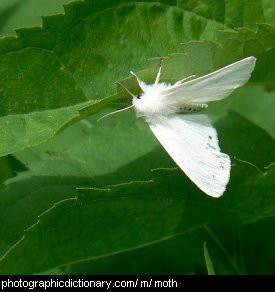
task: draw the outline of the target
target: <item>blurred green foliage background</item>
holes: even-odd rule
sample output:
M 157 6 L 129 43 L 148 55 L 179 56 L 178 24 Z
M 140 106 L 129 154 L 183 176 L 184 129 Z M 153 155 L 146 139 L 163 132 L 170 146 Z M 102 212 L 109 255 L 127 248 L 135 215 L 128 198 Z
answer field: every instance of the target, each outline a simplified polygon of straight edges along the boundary
M 0 0 L 0 157 L 0 274 L 207 274 L 210 261 L 216 274 L 275 274 L 275 202 L 274 169 L 275 43 L 275 2 L 271 0 L 228 1 L 222 0 L 167 0 L 151 1 L 93 0 L 75 1 L 68 4 L 66 0 Z M 230 155 L 233 163 L 230 182 L 224 196 L 219 199 L 208 198 L 182 173 L 157 141 L 144 121 L 136 118 L 134 112 L 126 112 L 97 122 L 98 118 L 108 111 L 128 104 L 120 101 L 128 95 L 116 85 L 118 80 L 134 92 L 139 91 L 136 82 L 129 74 L 130 69 L 136 72 L 147 82 L 153 81 L 160 57 L 164 57 L 163 80 L 173 82 L 193 74 L 202 75 L 250 55 L 257 57 L 256 67 L 248 84 L 237 90 L 225 100 L 211 104 L 205 112 L 211 117 L 218 132 L 221 149 Z

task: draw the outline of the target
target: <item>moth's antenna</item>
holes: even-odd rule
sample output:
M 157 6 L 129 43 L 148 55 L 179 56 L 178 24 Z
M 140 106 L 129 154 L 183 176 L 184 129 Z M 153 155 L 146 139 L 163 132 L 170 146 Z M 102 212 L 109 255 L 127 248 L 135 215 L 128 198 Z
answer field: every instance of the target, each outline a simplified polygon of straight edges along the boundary
M 138 83 L 140 88 L 141 88 L 144 94 L 146 91 L 146 86 L 145 82 L 144 82 L 132 71 L 129 72 L 136 78 L 136 79 Z
M 118 82 L 116 83 L 120 84 L 133 98 L 137 97 L 127 89 L 122 83 Z
M 157 74 L 156 81 L 155 79 L 155 84 L 159 84 L 158 83 L 160 79 L 163 62 L 163 60 L 161 57 L 160 61 L 160 65 L 159 70 Z
M 97 120 L 97 122 L 108 116 L 121 112 L 129 109 L 133 107 L 134 107 L 134 105 L 130 105 L 132 106 L 129 106 L 125 108 L 117 110 L 113 112 L 107 114 L 101 117 Z
M 137 75 L 132 71 L 130 71 L 131 76 L 132 74 L 137 80 L 139 84 L 141 81 Z
M 129 109 L 133 107 L 134 107 L 134 105 L 130 105 L 132 106 L 129 106 L 125 108 L 117 110 L 113 112 L 107 114 L 101 117 L 97 120 L 97 122 L 108 116 L 124 111 Z M 127 89 L 124 85 L 119 82 L 118 82 L 133 98 L 137 97 Z

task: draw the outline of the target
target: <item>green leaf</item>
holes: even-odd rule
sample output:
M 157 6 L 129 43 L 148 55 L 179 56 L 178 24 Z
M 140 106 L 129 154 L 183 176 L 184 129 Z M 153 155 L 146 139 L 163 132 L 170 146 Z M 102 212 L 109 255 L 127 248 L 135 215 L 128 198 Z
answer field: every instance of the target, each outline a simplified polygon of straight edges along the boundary
M 206 227 L 199 232 L 199 236 L 205 240 L 207 240 L 207 244 L 211 251 L 211 258 L 215 265 L 215 272 L 219 275 L 237 274 L 248 275 L 263 275 L 274 274 L 275 269 L 274 262 L 275 257 L 274 242 L 274 217 L 268 218 L 250 224 L 242 225 L 222 225 L 217 223 Z
M 208 19 L 215 20 L 233 28 L 238 27 L 250 27 L 255 28 L 257 23 L 266 23 L 275 24 L 275 6 L 274 1 L 270 0 L 251 0 L 248 2 L 244 0 L 233 1 L 219 0 L 221 1 L 209 0 L 179 0 L 178 3 L 179 7 L 193 12 L 199 15 Z
M 275 257 L 274 242 L 274 217 L 243 225 L 234 225 L 214 224 L 174 238 L 143 248 L 111 256 L 104 257 L 96 260 L 85 261 L 66 266 L 62 268 L 62 272 L 70 275 L 77 274 L 81 275 L 108 274 L 174 274 L 207 274 L 204 260 L 201 249 L 203 242 L 207 241 L 207 245 L 211 250 L 211 258 L 215 265 L 215 269 L 219 275 L 245 274 L 260 275 L 274 274 L 275 269 L 274 262 Z M 210 226 L 211 237 L 207 231 Z M 158 261 L 158 265 L 154 264 Z
M 269 216 L 274 216 L 275 208 L 272 192 L 274 185 L 274 167 L 264 174 L 252 164 L 235 160 L 227 193 L 220 200 L 214 200 L 201 193 L 191 181 L 180 171 L 173 169 L 174 164 L 163 150 L 155 146 L 153 137 L 144 123 L 138 121 L 135 128 L 133 116 L 127 121 L 125 112 L 125 121 L 119 121 L 120 117 L 114 118 L 95 128 L 92 123 L 86 124 L 81 123 L 69 128 L 57 137 L 56 145 L 49 141 L 49 145 L 43 149 L 31 150 L 29 154 L 21 155 L 29 164 L 30 172 L 23 173 L 11 181 L 1 195 L 3 210 L 2 218 L 3 226 L 0 230 L 3 250 L 10 245 L 10 251 L 2 258 L 1 273 L 36 273 L 71 262 L 110 255 L 145 246 L 164 240 L 210 222 L 218 222 L 226 224 L 237 224 L 251 222 Z M 233 131 L 237 142 L 243 131 L 238 132 L 238 128 L 232 128 L 232 120 L 236 119 L 236 115 L 232 114 L 217 127 L 219 132 L 225 129 L 229 136 Z M 261 144 L 269 146 L 270 152 L 274 147 L 266 135 Z M 77 196 L 76 187 L 89 188 L 81 191 L 81 196 Z M 23 259 L 15 270 L 13 260 Z M 75 138 L 77 131 L 84 136 L 78 142 Z M 232 140 L 222 138 L 222 148 Z M 104 158 L 97 153 L 94 149 L 103 150 Z M 105 189 L 106 182 L 117 185 Z M 267 148 L 259 148 L 259 154 L 268 150 Z M 141 182 L 122 183 L 131 179 Z M 94 135 L 92 140 L 88 138 L 89 132 Z M 132 163 L 127 164 L 132 155 L 137 155 L 132 157 Z M 38 222 L 35 218 L 42 213 Z M 24 260 L 24 254 L 28 256 L 28 260 Z M 23 237 L 21 232 L 28 230 Z M 126 153 L 130 154 L 128 158 L 124 157 Z M 149 148 L 144 148 L 148 142 Z M 156 170 L 150 173 L 150 168 Z M 27 254 L 31 249 L 32 255 Z M 254 153 L 253 149 L 246 149 Z
M 275 103 L 274 92 L 268 92 L 261 87 L 257 86 L 251 87 L 247 86 L 237 90 L 228 98 L 219 102 L 215 102 L 210 105 L 207 109 L 207 114 L 209 114 L 214 121 L 226 115 L 228 110 L 232 110 L 238 113 L 263 129 L 271 136 L 275 138 L 274 120 L 273 109 Z
M 40 112 L 36 111 L 29 114 L 16 114 L 8 115 L 0 119 L 0 135 L 3 140 L 0 144 L 0 151 L 2 156 L 39 144 L 47 140 L 56 134 L 56 133 L 68 120 L 79 117 L 79 110 L 91 103 L 89 102 L 54 110 Z
M 263 246 L 245 233 L 254 231 L 261 236 L 260 229 L 267 221 L 269 227 L 263 229 L 270 233 L 275 212 L 274 189 L 274 120 L 273 116 L 275 74 L 274 67 L 275 28 L 271 24 L 273 9 L 270 0 L 250 2 L 253 9 L 261 2 L 262 8 L 252 13 L 246 2 L 225 2 L 223 15 L 218 3 L 203 1 L 178 1 L 179 8 L 174 0 L 154 2 L 150 1 L 134 2 L 85 0 L 65 5 L 65 15 L 43 17 L 43 27 L 17 30 L 17 37 L 0 38 L 0 93 L 1 97 L 0 116 L 1 138 L 0 155 L 17 152 L 16 156 L 28 169 L 7 181 L 0 193 L 0 269 L 0 273 L 17 274 L 42 273 L 50 269 L 55 273 L 78 273 L 86 269 L 87 273 L 100 273 L 96 266 L 98 262 L 106 274 L 116 262 L 136 260 L 140 267 L 127 268 L 126 273 L 141 272 L 143 263 L 151 273 L 207 273 L 201 248 L 203 242 L 208 241 L 217 274 L 258 272 L 249 261 Z M 108 107 L 121 107 L 129 102 L 128 95 L 114 83 L 119 80 L 134 92 L 139 92 L 134 78 L 127 78 L 129 70 L 136 71 L 146 82 L 153 80 L 159 65 L 159 57 L 165 55 L 163 81 L 172 82 L 192 74 L 202 75 L 249 55 L 257 56 L 257 66 L 248 85 L 238 90 L 226 100 L 212 104 L 206 112 L 215 118 L 222 150 L 231 155 L 233 164 L 230 182 L 224 196 L 218 200 L 207 197 L 181 172 L 155 139 L 146 124 L 129 113 L 124 113 L 96 122 L 104 113 L 83 119 Z M 25 168 L 12 158 L 4 158 L 0 162 L 3 172 L 2 180 L 9 178 Z M 234 234 L 227 230 L 236 229 L 241 228 L 247 251 L 229 243 Z M 258 257 L 259 269 L 266 271 L 273 268 L 266 258 L 273 259 L 272 238 L 262 261 Z M 264 18 L 269 24 L 258 25 L 256 32 L 243 27 L 234 31 L 227 28 L 243 25 L 256 28 L 253 23 Z M 152 260 L 167 252 L 159 268 L 152 268 Z M 17 7 L 13 6 L 5 15 L 9 19 Z M 227 115 L 227 109 L 234 109 L 238 114 L 231 112 Z M 149 260 L 141 261 L 142 256 Z M 24 7 L 24 2 L 17 11 Z
M 92 275 L 113 274 L 126 275 L 130 274 L 137 275 L 151 274 L 158 275 L 193 274 L 206 274 L 206 269 L 204 260 L 202 254 L 201 248 L 203 244 L 203 240 L 197 235 L 196 231 L 183 234 L 170 239 L 165 240 L 158 243 L 141 248 L 110 256 L 103 257 L 96 260 L 84 261 L 76 263 L 63 267 L 62 270 L 67 274 L 71 275 L 75 274 L 82 275 Z
M 58 13 L 62 13 L 63 9 L 62 4 L 70 1 L 66 0 L 0 0 L 0 35 L 14 35 L 15 33 L 14 29 L 16 28 L 30 26 L 39 26 L 41 23 L 41 15 L 51 14 Z
M 244 227 L 242 231 L 242 244 L 243 260 L 245 265 L 247 269 L 247 273 L 253 275 L 274 275 L 275 267 L 274 263 L 275 257 L 275 251 L 274 246 L 275 239 L 273 230 L 275 221 L 274 218 L 267 218 L 269 219 L 262 220 L 254 224 L 250 224 Z M 250 244 L 253 242 L 254 240 L 254 244 Z
M 172 6 L 176 6 L 180 9 L 194 13 L 199 17 L 201 17 L 221 23 L 229 27 L 251 27 L 255 28 L 257 23 L 267 23 L 274 24 L 275 14 L 274 0 L 253 0 L 247 3 L 243 0 L 227 2 L 223 0 L 219 1 L 211 0 L 203 1 L 199 0 L 177 1 L 173 0 L 145 1 L 142 2 L 157 2 Z M 59 13 L 63 12 L 62 4 L 69 2 L 68 0 L 19 0 L 1 0 L 0 5 L 0 12 L 2 9 L 3 19 L 1 16 L 2 24 L 2 28 L 0 22 L 0 33 L 3 35 L 10 35 L 14 33 L 13 30 L 15 28 L 29 26 L 36 26 L 40 25 L 41 21 L 40 15 Z M 101 11 L 106 8 L 110 8 L 125 1 L 122 0 L 117 0 L 115 1 L 101 1 L 100 5 L 95 1 L 91 1 L 94 10 Z
M 247 188 L 253 178 L 259 183 L 254 185 L 253 201 L 258 196 L 263 184 L 271 183 L 274 178 L 266 174 L 263 179 L 257 174 L 246 176 L 238 186 L 235 181 L 233 190 L 229 188 L 228 195 L 218 202 L 200 195 L 193 185 L 188 186 L 180 173 L 172 173 L 165 175 L 166 184 L 162 184 L 161 180 L 156 180 L 156 185 L 151 182 L 126 184 L 108 189 L 100 189 L 81 190 L 81 196 L 65 200 L 60 202 L 39 217 L 39 221 L 27 230 L 22 238 L 2 259 L 0 269 L 3 274 L 10 273 L 23 274 L 36 273 L 71 262 L 93 258 L 104 257 L 153 244 L 168 239 L 196 228 L 206 222 L 218 220 L 229 223 L 236 223 L 240 220 L 245 221 L 258 219 L 261 205 L 257 202 L 248 201 L 248 196 L 252 191 L 252 187 Z M 232 172 L 238 176 L 248 169 L 243 165 Z M 181 194 L 177 193 L 180 186 L 186 190 Z M 259 207 L 256 211 L 251 207 Z M 234 202 L 234 197 L 240 200 Z M 274 215 L 274 205 L 272 211 Z
M 157 160 L 160 156 L 158 152 L 153 150 L 158 144 L 153 138 L 150 131 L 142 121 L 136 122 L 136 118 L 132 115 L 130 119 L 126 117 L 125 123 L 120 120 L 116 121 L 108 119 L 99 123 L 94 120 L 85 120 L 67 129 L 46 144 L 18 153 L 18 157 L 30 170 L 26 172 L 22 172 L 7 184 L 6 188 L 0 195 L 1 206 L 5 206 L 1 212 L 2 228 L 0 233 L 3 249 L 15 243 L 22 236 L 22 232 L 36 221 L 37 217 L 55 203 L 65 198 L 76 197 L 76 186 L 103 186 L 131 180 L 147 180 L 150 175 L 150 167 L 159 167 Z M 135 162 L 140 156 L 144 156 L 139 169 Z M 164 161 L 171 161 L 163 152 L 162 156 Z M 29 204 L 31 204 L 32 212 L 29 211 Z M 100 153 L 95 152 L 96 148 Z
M 101 99 L 116 92 L 116 86 L 115 81 L 128 75 L 130 68 L 137 70 L 144 67 L 148 58 L 179 51 L 181 42 L 205 36 L 213 37 L 216 28 L 222 27 L 213 22 L 194 18 L 191 13 L 183 11 L 177 8 L 155 3 L 134 3 L 124 4 L 99 12 L 103 8 L 92 1 L 74 2 L 66 6 L 66 15 L 44 17 L 42 28 L 17 29 L 17 38 L 4 38 L 0 40 L 0 77 L 1 111 L 0 115 L 1 141 L 0 155 L 4 155 L 18 151 L 24 148 L 36 145 L 51 137 L 64 126 L 65 122 L 78 117 L 79 103 L 91 101 L 96 107 Z M 16 138 L 21 142 L 14 143 L 10 136 L 17 135 L 17 125 L 22 123 L 28 125 L 20 131 L 21 136 Z M 185 25 L 194 23 L 205 24 L 199 29 L 191 26 L 187 31 Z M 121 52 L 123 52 L 123 62 L 121 62 Z M 92 107 L 89 114 L 95 111 Z M 137 27 L 133 32 L 132 26 Z M 195 30 L 197 35 L 192 35 Z M 147 45 L 150 40 L 151 46 Z
M 19 1 L 19 0 L 15 2 L 11 4 L 10 5 L 10 1 L 4 4 L 0 2 L 1 7 L 0 8 L 0 31 L 2 32 L 5 28 L 6 25 L 19 8 L 21 4 L 22 4 L 24 0 L 23 1 Z
M 22 170 L 27 170 L 24 166 L 23 164 L 22 164 L 16 159 L 12 156 L 10 155 L 3 157 L 0 158 L 0 187 L 1 189 L 1 184 L 5 182 L 6 180 L 15 176 L 16 176 L 17 172 L 24 171 Z
M 215 124 L 217 128 L 222 130 L 219 135 L 219 139 L 221 139 L 223 148 L 225 152 L 238 159 L 250 162 L 258 167 L 264 172 L 266 167 L 275 161 L 275 153 L 271 151 L 271 147 L 275 147 L 275 143 L 274 139 L 261 129 L 255 126 L 250 122 L 241 116 L 230 112 L 230 119 L 227 117 L 221 119 Z M 236 143 L 232 143 L 233 140 Z
M 187 41 L 205 39 L 218 40 L 218 30 L 225 27 L 215 21 L 199 17 L 191 12 L 176 7 L 153 2 L 137 3 L 104 2 L 100 5 L 96 1 L 88 0 L 84 2 L 73 2 L 65 6 L 65 15 L 43 17 L 43 26 L 17 30 L 17 38 L 9 37 L 0 40 L 0 71 L 1 117 L 0 125 L 3 137 L 1 141 L 0 155 L 5 155 L 43 142 L 51 137 L 62 128 L 83 117 L 99 110 L 107 102 L 102 98 L 116 94 L 116 81 L 126 77 L 130 69 L 137 71 L 148 67 L 147 59 L 185 51 L 189 58 L 182 58 L 177 60 L 181 67 L 175 71 L 173 58 L 167 62 L 167 77 L 173 79 L 184 76 L 191 71 L 200 75 L 213 70 L 247 55 L 257 55 L 260 64 L 273 64 L 270 60 L 274 53 L 267 58 L 267 51 L 274 47 L 274 26 L 260 26 L 257 32 L 242 29 L 239 33 L 228 32 L 223 48 L 207 43 L 191 43 L 182 48 L 180 44 Z M 254 82 L 260 82 L 266 85 L 267 79 L 272 87 L 274 76 L 273 65 L 269 65 L 270 70 L 265 70 L 263 74 L 255 74 Z M 14 143 L 14 139 L 10 139 L 8 132 L 17 133 L 15 125 L 21 124 L 22 120 L 31 127 L 21 130 L 20 143 Z M 77 104 L 89 101 L 93 104 L 88 103 L 79 116 Z M 49 111 L 53 111 L 53 120 L 48 119 Z M 64 118 L 64 111 L 71 113 Z M 123 51 L 123 63 L 120 59 Z M 215 62 L 211 62 L 215 53 Z M 257 47 L 250 45 L 257 42 Z

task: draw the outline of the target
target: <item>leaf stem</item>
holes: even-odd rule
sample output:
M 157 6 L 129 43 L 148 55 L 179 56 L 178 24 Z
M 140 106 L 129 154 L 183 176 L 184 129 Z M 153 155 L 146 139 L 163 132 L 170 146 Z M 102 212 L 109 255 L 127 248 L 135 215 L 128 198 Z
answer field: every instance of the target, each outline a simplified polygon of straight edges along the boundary
M 212 239 L 220 249 L 221 250 L 228 261 L 237 273 L 237 274 L 241 275 L 242 274 L 240 269 L 238 265 L 234 259 L 232 259 L 232 257 L 228 251 L 224 246 L 222 242 L 220 240 L 214 233 L 209 226 L 205 225 L 204 227 L 207 232 Z
M 203 248 L 205 261 L 208 273 L 208 275 L 215 275 L 215 273 L 213 265 L 209 252 L 207 248 L 207 243 L 205 242 L 204 241 Z

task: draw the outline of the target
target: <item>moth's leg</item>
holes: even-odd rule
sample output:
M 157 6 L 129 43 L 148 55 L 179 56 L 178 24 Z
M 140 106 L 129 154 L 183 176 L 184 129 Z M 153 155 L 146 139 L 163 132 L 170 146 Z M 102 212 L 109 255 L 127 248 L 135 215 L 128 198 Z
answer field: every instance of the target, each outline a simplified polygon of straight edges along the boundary
M 160 65 L 159 70 L 156 77 L 155 84 L 158 84 L 160 79 L 163 62 L 163 60 L 161 57 L 160 61 Z
M 177 85 L 187 81 L 191 79 L 196 77 L 196 75 L 191 75 L 181 80 L 178 81 L 173 85 Z

